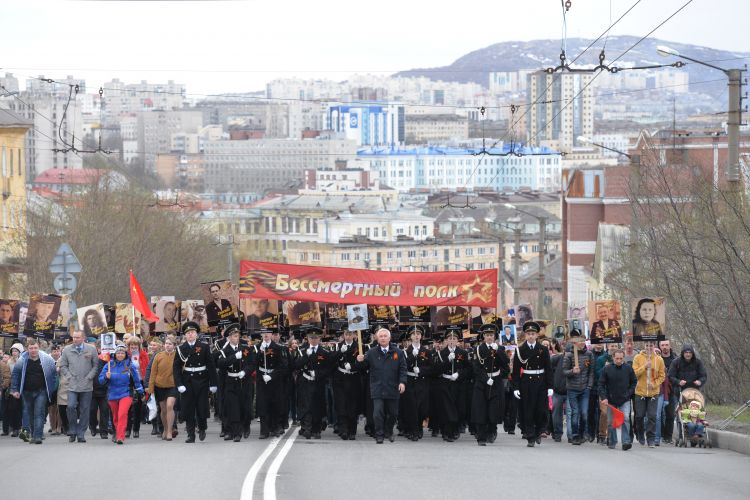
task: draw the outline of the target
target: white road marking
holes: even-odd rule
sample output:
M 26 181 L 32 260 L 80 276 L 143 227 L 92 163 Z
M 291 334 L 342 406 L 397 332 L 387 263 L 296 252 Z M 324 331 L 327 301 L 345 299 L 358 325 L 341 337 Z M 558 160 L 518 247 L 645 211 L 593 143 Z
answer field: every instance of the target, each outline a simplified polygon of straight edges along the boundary
M 253 491 L 256 478 L 261 469 L 268 458 L 273 452 L 280 442 L 281 438 L 273 438 L 261 455 L 255 461 L 248 472 L 243 483 L 241 493 L 241 500 L 252 500 L 253 496 Z
M 267 471 L 264 483 L 263 496 L 264 500 L 276 500 L 276 480 L 281 464 L 290 450 L 299 433 L 299 427 L 287 438 L 286 442 L 272 462 Z

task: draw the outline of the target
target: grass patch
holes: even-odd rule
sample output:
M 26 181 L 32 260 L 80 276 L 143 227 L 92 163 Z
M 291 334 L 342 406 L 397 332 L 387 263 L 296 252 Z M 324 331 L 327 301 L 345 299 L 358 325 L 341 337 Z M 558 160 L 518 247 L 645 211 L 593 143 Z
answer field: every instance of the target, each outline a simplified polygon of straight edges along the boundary
M 707 407 L 707 419 L 712 423 L 717 423 L 729 417 L 741 404 L 733 405 L 715 405 L 709 404 Z M 750 409 L 747 409 L 734 421 L 750 425 Z

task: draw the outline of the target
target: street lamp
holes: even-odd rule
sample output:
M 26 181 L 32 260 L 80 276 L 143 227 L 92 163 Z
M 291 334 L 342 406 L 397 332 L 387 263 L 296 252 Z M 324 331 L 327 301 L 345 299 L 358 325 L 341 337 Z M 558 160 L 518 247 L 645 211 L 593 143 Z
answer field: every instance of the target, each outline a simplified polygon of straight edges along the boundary
M 546 253 L 546 231 L 547 217 L 534 214 L 519 208 L 513 204 L 505 203 L 505 207 L 530 216 L 538 220 L 539 226 L 539 242 L 538 265 L 538 286 L 537 309 L 538 318 L 543 316 L 545 284 L 544 261 Z M 517 258 L 520 259 L 520 254 Z M 515 288 L 514 293 L 515 296 Z
M 742 69 L 727 69 L 683 55 L 676 50 L 666 46 L 657 46 L 657 54 L 666 57 L 678 57 L 723 72 L 728 78 L 728 99 L 729 103 L 728 108 L 727 130 L 728 134 L 728 161 L 726 171 L 727 180 L 732 191 L 739 191 L 740 172 L 739 157 L 739 129 L 741 121 L 741 85 Z

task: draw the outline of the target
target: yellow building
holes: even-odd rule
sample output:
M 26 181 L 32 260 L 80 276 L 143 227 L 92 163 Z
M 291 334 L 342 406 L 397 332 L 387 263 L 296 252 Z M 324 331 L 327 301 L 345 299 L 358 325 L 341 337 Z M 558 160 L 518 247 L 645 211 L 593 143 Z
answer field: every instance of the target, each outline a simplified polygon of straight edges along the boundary
M 11 113 L 0 110 L 0 176 L 1 180 L 0 217 L 0 298 L 19 298 L 26 278 L 25 272 L 26 248 L 26 200 L 24 146 L 25 136 L 32 124 L 16 116 Z

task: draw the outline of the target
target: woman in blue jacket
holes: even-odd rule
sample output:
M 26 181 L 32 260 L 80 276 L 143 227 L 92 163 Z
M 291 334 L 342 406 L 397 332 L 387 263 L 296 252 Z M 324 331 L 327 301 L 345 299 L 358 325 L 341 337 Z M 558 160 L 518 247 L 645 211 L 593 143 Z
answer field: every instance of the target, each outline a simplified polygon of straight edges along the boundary
M 133 397 L 132 391 L 135 390 L 140 395 L 144 393 L 138 369 L 131 362 L 128 356 L 126 344 L 118 344 L 113 359 L 104 365 L 99 375 L 99 383 L 108 385 L 108 401 L 111 412 L 115 433 L 112 440 L 123 445 L 128 418 L 128 412 L 132 403 Z

